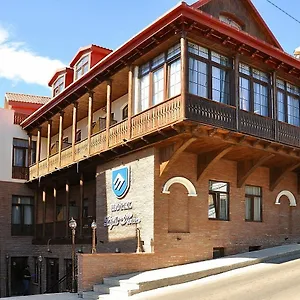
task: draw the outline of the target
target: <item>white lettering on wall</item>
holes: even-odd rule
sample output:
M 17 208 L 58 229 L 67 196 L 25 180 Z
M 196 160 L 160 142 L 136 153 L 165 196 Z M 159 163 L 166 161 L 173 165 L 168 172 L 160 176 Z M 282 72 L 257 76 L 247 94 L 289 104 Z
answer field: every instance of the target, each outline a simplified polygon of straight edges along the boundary
M 123 226 L 127 226 L 131 225 L 138 224 L 141 222 L 141 219 L 137 217 L 134 217 L 132 213 L 131 214 L 127 214 L 123 216 L 114 216 L 116 217 L 106 216 L 104 219 L 104 227 L 108 227 L 111 231 L 115 226 L 119 226 L 119 225 Z

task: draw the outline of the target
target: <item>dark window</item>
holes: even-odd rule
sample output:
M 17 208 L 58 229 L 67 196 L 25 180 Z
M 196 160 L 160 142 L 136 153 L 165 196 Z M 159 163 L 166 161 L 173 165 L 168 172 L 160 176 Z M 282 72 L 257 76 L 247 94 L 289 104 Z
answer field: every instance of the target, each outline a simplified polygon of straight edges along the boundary
M 83 218 L 88 218 L 89 216 L 89 208 L 88 210 L 89 206 L 89 203 L 88 198 L 85 198 L 83 201 L 83 213 L 82 211 L 83 215 Z
M 260 250 L 261 248 L 261 246 L 249 246 L 249 252 L 256 251 Z
M 270 79 L 268 74 L 253 68 L 247 65 L 240 63 L 239 68 L 240 77 L 239 81 L 240 103 L 240 109 L 248 111 L 264 116 L 270 116 Z
M 32 235 L 33 229 L 33 213 L 34 209 L 33 205 L 33 201 L 32 197 L 20 196 L 13 196 L 12 199 L 12 235 L 15 236 L 21 235 L 25 235 L 29 236 Z
M 300 126 L 300 110 L 299 106 L 300 96 L 300 89 L 297 87 L 288 83 L 278 79 L 276 82 L 277 90 L 277 112 L 279 121 L 286 122 L 292 125 Z
M 78 206 L 77 206 L 75 201 L 70 201 L 69 206 L 69 218 L 70 218 L 74 217 L 72 218 L 77 219 L 79 214 L 79 212 L 78 214 L 79 210 Z
M 213 259 L 215 259 L 220 258 L 225 256 L 225 251 L 224 247 L 215 247 L 217 248 L 213 248 Z
M 245 189 L 245 208 L 246 212 L 245 213 L 245 217 L 246 221 L 262 221 L 262 191 L 261 187 L 251 186 L 246 186 Z
M 128 118 L 128 105 L 126 105 L 122 110 L 122 120 L 124 120 Z
M 34 257 L 34 267 L 33 282 L 37 284 L 39 283 L 40 270 L 39 266 L 39 262 L 38 257 Z
M 77 142 L 81 141 L 81 131 L 79 128 L 76 133 L 75 142 Z
M 208 209 L 208 215 L 209 219 L 225 220 L 229 220 L 229 184 L 225 182 L 211 181 L 210 179 L 209 184 L 209 188 Z
M 188 43 L 189 57 L 189 92 L 198 96 L 214 100 L 214 101 L 227 104 L 231 104 L 231 88 L 232 66 L 232 60 L 222 55 L 203 47 L 190 42 Z

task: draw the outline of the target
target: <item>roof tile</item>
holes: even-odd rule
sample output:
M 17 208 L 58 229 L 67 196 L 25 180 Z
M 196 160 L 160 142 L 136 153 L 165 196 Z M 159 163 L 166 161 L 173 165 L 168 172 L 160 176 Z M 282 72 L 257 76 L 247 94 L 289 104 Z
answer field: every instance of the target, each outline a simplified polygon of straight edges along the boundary
M 22 102 L 40 104 L 44 104 L 48 102 L 51 98 L 46 96 L 28 95 L 29 94 L 12 93 L 9 92 L 5 94 L 5 97 L 7 101 L 11 101 Z

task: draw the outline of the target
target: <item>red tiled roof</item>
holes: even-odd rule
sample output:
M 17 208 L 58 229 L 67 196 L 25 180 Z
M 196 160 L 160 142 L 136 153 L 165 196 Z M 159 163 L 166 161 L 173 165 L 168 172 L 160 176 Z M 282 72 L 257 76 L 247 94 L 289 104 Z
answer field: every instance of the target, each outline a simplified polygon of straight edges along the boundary
M 48 102 L 51 98 L 46 96 L 28 95 L 29 94 L 12 93 L 9 92 L 5 94 L 5 97 L 7 101 L 23 102 L 27 103 L 44 104 Z

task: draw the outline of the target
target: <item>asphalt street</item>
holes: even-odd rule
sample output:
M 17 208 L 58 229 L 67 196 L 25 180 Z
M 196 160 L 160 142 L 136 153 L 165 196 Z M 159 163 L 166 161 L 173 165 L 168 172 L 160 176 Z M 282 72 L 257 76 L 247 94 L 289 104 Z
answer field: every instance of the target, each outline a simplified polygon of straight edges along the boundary
M 268 262 L 244 268 L 205 278 L 196 281 L 146 292 L 130 297 L 133 300 L 157 300 L 161 299 L 168 300 L 191 300 L 195 299 L 208 300 L 294 300 L 300 300 L 300 255 L 272 260 Z

